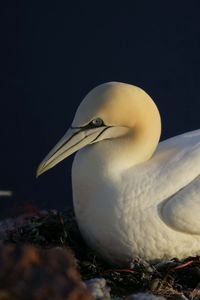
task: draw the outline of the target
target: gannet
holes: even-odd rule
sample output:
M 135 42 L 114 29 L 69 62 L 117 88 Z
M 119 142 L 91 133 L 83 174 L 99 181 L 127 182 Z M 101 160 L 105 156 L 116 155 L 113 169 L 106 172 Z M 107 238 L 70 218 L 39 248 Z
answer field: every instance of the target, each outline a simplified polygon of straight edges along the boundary
M 108 82 L 98 86 L 88 93 L 78 108 L 71 126 L 64 136 L 44 159 L 37 170 L 37 176 L 48 170 L 73 153 L 77 151 L 72 165 L 72 177 L 73 199 L 75 214 L 82 236 L 88 244 L 92 248 L 111 264 L 118 266 L 124 266 L 136 257 L 152 261 L 174 258 L 183 258 L 200 254 L 200 130 L 182 134 L 160 142 L 161 124 L 159 112 L 155 104 L 149 95 L 140 88 L 132 85 L 118 82 Z

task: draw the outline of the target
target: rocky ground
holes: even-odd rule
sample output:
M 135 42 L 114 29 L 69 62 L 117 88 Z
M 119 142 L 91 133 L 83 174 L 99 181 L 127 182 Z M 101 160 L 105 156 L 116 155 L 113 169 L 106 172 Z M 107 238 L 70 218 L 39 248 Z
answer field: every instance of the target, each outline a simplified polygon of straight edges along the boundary
M 128 300 L 179 299 L 191 299 L 195 300 L 200 299 L 200 257 L 188 258 L 181 262 L 175 259 L 168 262 L 162 262 L 156 265 L 152 265 L 138 258 L 131 263 L 130 268 L 119 270 L 113 269 L 99 258 L 85 244 L 81 237 L 72 211 L 63 212 L 53 211 L 48 212 L 36 212 L 26 215 L 22 215 L 18 218 L 5 220 L 0 223 L 0 235 L 2 243 L 0 250 L 0 300 L 19 300 L 27 299 L 34 300 L 53 299 L 57 300 L 68 299 L 76 300 L 77 299 L 108 299 L 112 298 L 117 299 L 124 298 Z

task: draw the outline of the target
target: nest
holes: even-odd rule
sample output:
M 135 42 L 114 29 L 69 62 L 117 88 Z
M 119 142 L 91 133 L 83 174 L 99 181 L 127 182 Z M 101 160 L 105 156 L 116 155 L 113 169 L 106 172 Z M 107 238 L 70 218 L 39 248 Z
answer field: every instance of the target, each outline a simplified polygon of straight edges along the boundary
M 200 291 L 199 287 L 200 277 L 200 257 L 188 258 L 183 261 L 178 261 L 176 258 L 168 262 L 162 262 L 156 265 L 150 264 L 148 262 L 140 260 L 139 258 L 132 262 L 130 269 L 125 269 L 119 270 L 113 269 L 106 263 L 99 258 L 92 250 L 88 248 L 81 237 L 72 211 L 63 212 L 51 211 L 46 214 L 30 217 L 26 220 L 25 224 L 16 229 L 10 230 L 7 235 L 5 243 L 20 244 L 30 244 L 42 249 L 51 249 L 57 247 L 68 249 L 74 253 L 74 262 L 81 274 L 83 280 L 86 280 L 97 277 L 102 277 L 106 279 L 107 283 L 111 288 L 111 295 L 114 297 L 120 297 L 140 292 L 147 292 L 163 296 L 167 299 L 191 299 L 195 300 L 200 299 Z

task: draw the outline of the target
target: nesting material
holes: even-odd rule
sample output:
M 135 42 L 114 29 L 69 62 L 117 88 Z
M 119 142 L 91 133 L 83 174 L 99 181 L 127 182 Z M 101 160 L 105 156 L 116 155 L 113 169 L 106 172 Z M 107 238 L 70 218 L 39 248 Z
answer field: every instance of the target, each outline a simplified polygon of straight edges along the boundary
M 190 299 L 197 300 L 200 295 L 199 285 L 200 279 L 200 257 L 188 258 L 183 261 L 179 261 L 175 259 L 169 261 L 165 261 L 152 265 L 145 261 L 138 258 L 132 262 L 128 269 L 120 270 L 114 269 L 109 265 L 103 261 L 90 249 L 86 245 L 81 237 L 72 211 L 64 212 L 53 211 L 41 216 L 36 216 L 26 220 L 26 224 L 14 230 L 9 231 L 7 235 L 7 242 L 16 243 L 30 243 L 40 248 L 45 249 L 59 247 L 70 249 L 73 251 L 76 265 L 81 274 L 83 280 L 87 281 L 93 291 L 96 286 L 91 287 L 92 279 L 97 278 L 104 278 L 106 281 L 106 285 L 104 280 L 98 281 L 98 290 L 96 295 L 100 293 L 105 295 L 109 293 L 106 286 L 111 287 L 110 293 L 111 297 L 124 297 L 129 295 L 143 292 L 165 297 L 167 299 L 185 299 Z M 179 268 L 181 265 L 191 261 L 194 261 L 183 268 Z

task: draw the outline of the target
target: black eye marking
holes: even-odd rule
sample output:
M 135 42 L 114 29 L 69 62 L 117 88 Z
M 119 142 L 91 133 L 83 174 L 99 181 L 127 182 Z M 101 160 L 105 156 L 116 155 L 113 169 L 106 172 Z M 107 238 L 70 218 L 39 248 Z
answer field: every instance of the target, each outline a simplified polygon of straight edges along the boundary
M 70 128 L 73 129 L 81 129 L 83 130 L 88 129 L 101 127 L 106 126 L 104 123 L 104 121 L 100 118 L 96 118 L 91 121 L 91 122 L 84 126 L 76 127 L 71 126 Z
M 101 118 L 97 118 L 95 119 L 94 119 L 89 123 L 92 128 L 100 127 L 104 125 L 104 123 L 102 119 Z

